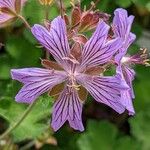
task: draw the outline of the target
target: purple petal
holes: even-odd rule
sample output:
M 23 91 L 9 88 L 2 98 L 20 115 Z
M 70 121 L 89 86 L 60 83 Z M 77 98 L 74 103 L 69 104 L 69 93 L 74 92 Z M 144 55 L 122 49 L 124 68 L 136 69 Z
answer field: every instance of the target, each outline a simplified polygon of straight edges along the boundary
M 128 111 L 129 113 L 129 115 L 134 115 L 135 113 L 132 102 L 132 99 L 135 98 L 133 89 L 132 84 L 133 79 L 134 81 L 135 74 L 134 70 L 129 68 L 126 66 L 120 66 L 120 64 L 117 68 L 117 70 L 116 70 L 118 74 L 120 74 L 122 78 L 122 81 L 123 79 L 125 83 L 126 82 L 129 87 L 130 88 L 126 90 L 122 90 L 121 93 L 122 101 L 121 101 L 122 103 Z
M 131 98 L 133 98 L 134 100 L 135 97 L 132 85 L 132 81 L 134 80 L 135 76 L 135 71 L 127 66 L 122 66 L 123 68 L 123 74 L 126 82 L 130 88 L 130 94 Z
M 15 10 L 15 1 L 17 0 L 0 0 L 0 7 L 7 7 L 12 9 Z
M 28 1 L 26 0 L 21 0 L 21 7 L 25 6 L 23 5 Z
M 32 103 L 37 97 L 51 89 L 54 86 L 62 82 L 66 79 L 66 76 L 64 72 L 48 70 L 49 69 L 31 68 L 26 68 L 24 69 L 12 69 L 11 71 L 12 79 L 17 80 L 23 83 L 24 85 L 17 95 L 16 96 L 16 100 L 17 102 L 28 103 Z
M 0 28 L 3 27 L 4 27 L 10 23 L 15 20 L 14 16 L 11 16 L 7 14 L 1 13 L 0 16 Z
M 127 91 L 122 91 L 121 94 L 122 99 L 121 97 L 122 101 L 121 101 L 123 105 L 124 107 L 125 105 L 125 107 L 128 111 L 129 115 L 134 115 L 135 113 L 135 111 L 133 105 L 132 98 L 130 94 L 130 91 L 126 90 Z
M 76 90 L 72 88 L 66 86 L 62 93 L 61 94 L 58 99 L 55 103 L 53 107 L 52 119 L 52 123 L 51 124 L 54 131 L 57 131 L 68 119 L 70 126 L 76 130 L 83 131 L 84 129 L 82 122 L 81 116 L 82 114 L 82 105 L 83 105 L 80 101 L 79 97 Z
M 125 108 L 120 101 L 121 101 L 121 90 L 129 89 L 128 88 L 128 87 L 124 82 L 122 83 L 119 76 L 118 75 L 113 77 L 103 77 L 95 76 L 81 75 L 77 77 L 80 84 L 81 84 L 86 88 L 96 101 L 100 102 L 107 105 L 112 108 L 116 111 L 121 114 L 122 113 L 125 111 Z
M 119 8 L 115 10 L 114 15 L 115 15 L 113 21 L 114 31 L 115 35 L 121 37 L 125 39 L 128 38 L 128 37 L 130 33 L 131 27 L 134 19 L 134 15 L 133 17 L 132 15 L 128 17 L 128 14 L 126 10 L 121 8 Z
M 62 59 L 69 56 L 69 54 L 70 50 L 67 38 L 66 26 L 64 21 L 60 16 L 56 18 L 51 22 L 51 27 L 49 32 L 46 28 L 45 28 L 42 26 L 37 24 L 32 27 L 32 32 L 33 34 L 37 39 L 54 57 L 58 62 L 58 63 L 63 64 L 61 63 L 65 61 Z
M 82 52 L 82 62 L 81 66 L 88 67 L 92 67 L 103 64 L 110 60 L 113 55 L 121 46 L 122 40 L 121 42 L 119 38 L 115 39 L 108 42 L 107 41 L 108 34 L 109 28 L 109 27 L 105 22 L 101 21 L 98 25 L 95 32 L 94 33 L 90 39 L 85 45 Z
M 15 11 L 15 6 L 16 0 L 0 0 L 0 7 L 7 7 Z M 21 7 L 23 7 L 23 6 L 27 0 L 20 0 L 21 2 Z
M 115 15 L 113 20 L 113 24 L 115 37 L 121 37 L 124 41 L 124 42 L 123 46 L 121 50 L 122 52 L 126 52 L 128 48 L 133 42 L 136 38 L 135 34 L 131 33 L 130 30 L 131 32 L 131 27 L 134 19 L 134 15 L 133 17 L 132 15 L 128 17 L 127 11 L 125 9 L 119 8 L 117 9 L 116 9 L 114 13 Z

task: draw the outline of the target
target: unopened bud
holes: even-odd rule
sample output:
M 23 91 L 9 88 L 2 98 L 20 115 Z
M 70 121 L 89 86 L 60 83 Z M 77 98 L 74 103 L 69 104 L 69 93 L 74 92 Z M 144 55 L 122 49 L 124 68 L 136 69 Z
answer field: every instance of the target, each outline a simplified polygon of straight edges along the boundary
M 51 5 L 53 1 L 54 0 L 39 0 L 40 4 L 45 5 Z

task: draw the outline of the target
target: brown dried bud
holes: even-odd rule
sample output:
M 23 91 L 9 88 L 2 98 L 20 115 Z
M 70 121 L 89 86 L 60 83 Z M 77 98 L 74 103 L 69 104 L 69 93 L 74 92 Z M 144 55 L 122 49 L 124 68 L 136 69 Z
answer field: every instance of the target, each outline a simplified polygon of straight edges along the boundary
M 77 6 L 73 8 L 71 18 L 71 23 L 72 27 L 73 27 L 79 24 L 81 19 L 81 12 L 80 7 L 77 7 Z
M 74 6 L 73 4 L 73 8 L 71 16 L 71 30 L 75 30 L 81 33 L 82 32 L 84 32 L 94 29 L 97 25 L 99 21 L 100 20 L 104 20 L 106 22 L 109 20 L 110 16 L 109 14 L 101 12 L 97 10 L 98 11 L 92 10 L 95 8 L 95 4 L 93 3 L 92 2 L 92 7 L 88 10 L 86 10 L 82 11 L 79 3 L 77 6 Z

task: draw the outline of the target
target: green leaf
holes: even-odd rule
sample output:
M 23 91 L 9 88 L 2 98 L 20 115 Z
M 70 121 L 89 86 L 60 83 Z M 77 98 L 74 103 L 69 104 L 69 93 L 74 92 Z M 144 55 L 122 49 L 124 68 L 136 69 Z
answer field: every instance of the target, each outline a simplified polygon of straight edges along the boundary
M 130 6 L 132 3 L 132 1 L 130 0 L 117 0 L 115 1 L 118 6 L 126 8 Z
M 3 54 L 5 55 L 1 55 L 0 58 L 0 79 L 9 79 L 10 77 L 10 70 L 12 66 L 13 61 L 12 61 L 11 57 L 7 56 L 9 55 Z
M 52 103 L 52 99 L 48 97 L 40 97 L 37 101 L 36 105 L 33 107 L 31 111 L 28 115 L 16 129 L 11 133 L 13 137 L 13 140 L 16 142 L 22 141 L 26 139 L 34 139 L 37 137 L 46 130 L 49 125 L 49 121 Z M 16 121 L 20 118 L 27 108 L 27 105 L 17 103 L 11 98 L 7 97 L 0 100 L 0 116 L 7 120 L 10 126 L 13 126 Z
M 150 3 L 149 1 L 146 5 L 146 7 L 150 12 Z
M 140 142 L 139 144 L 136 139 L 132 138 L 129 136 L 124 136 L 122 137 L 117 140 L 116 141 L 115 150 L 141 150 Z
M 150 71 L 149 70 L 150 68 L 148 67 L 143 66 L 139 66 L 137 67 L 136 68 L 136 80 L 133 82 L 135 94 L 135 99 L 134 103 L 136 110 L 136 112 L 138 112 L 145 108 L 148 105 L 150 105 L 149 94 L 150 85 L 149 82 Z
M 39 59 L 41 56 L 41 50 L 37 48 L 32 44 L 29 42 L 23 37 L 20 38 L 20 36 L 12 36 L 8 38 L 6 44 L 6 49 L 8 53 L 12 56 L 13 59 L 14 57 L 14 62 L 15 62 L 17 67 L 26 66 L 26 67 L 31 66 L 37 65 L 39 61 Z
M 87 131 L 81 135 L 81 136 L 78 141 L 78 145 L 80 149 L 81 150 L 95 150 L 99 149 L 106 150 L 111 150 L 114 144 L 117 134 L 118 131 L 117 130 L 113 125 L 108 122 L 104 121 L 98 122 L 90 120 L 88 123 Z
M 46 18 L 46 11 L 45 13 L 46 8 L 42 5 L 40 4 L 38 0 L 30 0 L 30 2 L 29 0 L 24 8 L 23 14 L 28 21 L 31 25 L 32 27 L 34 24 L 38 24 L 43 23 L 43 22 Z M 50 6 L 48 11 L 49 15 L 49 19 L 51 19 L 59 15 L 59 10 L 56 5 L 53 4 L 53 6 Z M 68 2 L 64 4 L 68 4 L 64 6 L 67 7 L 70 5 L 67 0 L 66 1 Z
M 146 108 L 142 111 L 137 113 L 135 117 L 131 119 L 130 120 L 131 127 L 131 131 L 134 136 L 141 144 L 142 142 L 142 148 L 140 149 L 145 150 L 149 150 L 150 148 L 150 141 L 149 143 L 150 136 L 150 132 L 149 128 L 150 130 L 149 124 L 150 126 L 150 108 L 149 110 L 150 105 L 148 105 L 147 108 Z
M 27 20 L 28 20 L 31 25 L 35 24 L 36 23 L 41 23 L 43 21 L 44 17 L 44 9 L 42 5 L 40 4 L 38 0 L 30 0 L 29 2 L 28 0 L 23 10 L 23 14 Z
M 147 6 L 145 5 L 150 1 L 148 0 L 132 0 L 135 4 L 143 6 Z

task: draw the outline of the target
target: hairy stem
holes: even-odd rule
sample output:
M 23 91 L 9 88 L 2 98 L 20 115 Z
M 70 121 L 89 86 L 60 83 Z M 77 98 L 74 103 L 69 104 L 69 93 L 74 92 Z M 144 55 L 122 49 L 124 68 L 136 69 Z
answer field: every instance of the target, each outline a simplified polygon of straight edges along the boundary
M 17 15 L 18 18 L 22 20 L 25 25 L 28 29 L 31 29 L 31 27 L 27 21 L 23 16 L 19 15 Z
M 62 0 L 58 0 L 60 1 L 60 12 L 62 19 L 63 17 L 63 10 L 64 12 Z
M 49 6 L 45 6 L 45 19 L 48 20 L 49 18 Z M 45 56 L 46 54 L 46 59 L 49 59 L 50 55 L 47 49 L 46 48 L 46 52 Z
M 30 104 L 26 110 L 20 118 L 13 126 L 9 128 L 0 136 L 0 140 L 1 140 L 7 136 L 8 135 L 22 123 L 23 120 L 24 122 L 24 120 L 32 109 L 33 107 L 36 103 L 36 101 L 34 101 L 34 102 Z
M 35 141 L 32 141 L 28 143 L 27 144 L 20 148 L 20 150 L 28 150 L 33 146 L 35 145 Z

